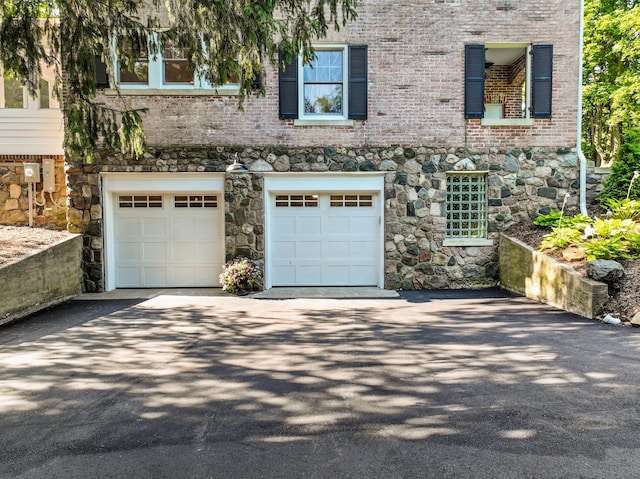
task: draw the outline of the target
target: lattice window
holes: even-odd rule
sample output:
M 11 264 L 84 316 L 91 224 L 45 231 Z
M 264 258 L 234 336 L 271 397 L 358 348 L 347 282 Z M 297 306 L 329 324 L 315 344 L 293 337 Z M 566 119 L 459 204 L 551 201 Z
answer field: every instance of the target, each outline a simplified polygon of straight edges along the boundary
M 446 182 L 446 238 L 486 238 L 487 232 L 487 209 L 486 174 L 448 174 Z
M 372 195 L 359 194 L 361 195 L 331 195 L 330 200 L 330 207 L 373 207 L 373 199 Z
M 175 208 L 218 208 L 218 199 L 216 195 L 178 195 L 174 197 L 174 204 Z
M 120 208 L 163 208 L 163 199 L 161 195 L 119 195 L 118 199 L 118 203 Z
M 318 207 L 318 195 L 301 195 L 276 195 L 276 207 Z

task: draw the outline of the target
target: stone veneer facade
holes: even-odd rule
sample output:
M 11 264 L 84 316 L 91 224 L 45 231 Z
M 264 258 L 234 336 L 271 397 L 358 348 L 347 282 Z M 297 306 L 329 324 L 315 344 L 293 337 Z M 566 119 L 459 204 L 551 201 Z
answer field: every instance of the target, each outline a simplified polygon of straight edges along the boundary
M 499 233 L 513 223 L 536 215 L 547 208 L 558 208 L 569 192 L 568 210 L 577 208 L 578 172 L 578 156 L 570 147 L 494 148 L 365 147 L 361 148 L 266 147 L 262 148 L 234 147 L 179 147 L 154 147 L 138 161 L 121 156 L 98 158 L 91 164 L 69 161 L 67 169 L 70 201 L 68 216 L 70 232 L 84 232 L 83 259 L 86 291 L 104 290 L 101 172 L 224 172 L 236 152 L 250 170 L 242 173 L 225 173 L 224 191 L 225 211 L 225 247 L 227 258 L 242 255 L 264 261 L 265 228 L 264 205 L 264 172 L 341 172 L 384 171 L 385 182 L 383 207 L 385 244 L 385 289 L 452 288 L 495 286 L 497 279 L 497 244 Z M 486 171 L 488 191 L 488 238 L 494 241 L 494 246 L 443 247 L 446 220 L 442 213 L 446 197 L 446 175 L 448 171 Z

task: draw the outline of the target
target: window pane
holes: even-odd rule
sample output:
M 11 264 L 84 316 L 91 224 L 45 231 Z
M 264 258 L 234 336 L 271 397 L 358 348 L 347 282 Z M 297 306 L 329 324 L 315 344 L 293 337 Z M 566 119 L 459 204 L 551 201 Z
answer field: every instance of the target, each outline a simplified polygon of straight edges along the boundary
M 342 85 L 324 84 L 305 84 L 304 89 L 304 103 L 305 113 L 327 113 L 342 114 L 343 110 L 342 100 L 343 96 Z
M 49 82 L 41 78 L 39 85 L 39 95 L 40 109 L 50 109 L 50 101 Z
M 168 43 L 163 52 L 164 83 L 186 83 L 193 84 L 194 80 L 194 72 L 187 59 L 187 50 L 172 43 Z
M 343 81 L 343 65 L 342 58 L 343 51 L 316 51 L 317 58 L 310 64 L 304 66 L 304 82 L 324 82 L 337 83 Z
M 148 83 L 148 61 L 144 59 L 140 59 L 134 63 L 132 70 L 120 70 L 120 82 L 125 83 L 139 83 L 144 84 Z
M 23 85 L 16 79 L 4 77 L 4 84 L 5 108 L 14 108 L 18 109 L 25 108 L 24 95 L 24 90 Z

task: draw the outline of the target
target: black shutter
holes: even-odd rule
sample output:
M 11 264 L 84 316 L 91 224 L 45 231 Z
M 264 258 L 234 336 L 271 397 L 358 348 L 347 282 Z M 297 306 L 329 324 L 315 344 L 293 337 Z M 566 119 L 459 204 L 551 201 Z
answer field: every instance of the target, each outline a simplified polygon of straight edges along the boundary
M 533 45 L 532 73 L 532 96 L 531 115 L 535 118 L 550 118 L 552 110 L 552 80 L 553 58 L 553 45 Z
M 465 118 L 484 118 L 484 81 L 485 59 L 485 49 L 484 45 L 465 45 Z
M 279 69 L 279 114 L 282 119 L 298 119 L 298 59 L 294 58 L 284 69 Z
M 106 68 L 106 64 L 102 61 L 100 56 L 96 54 L 95 61 L 96 83 L 96 88 L 109 88 L 110 86 L 107 72 Z
M 367 101 L 368 97 L 367 90 L 367 46 L 349 46 L 349 54 L 348 103 L 348 119 L 354 119 L 363 120 L 367 119 Z

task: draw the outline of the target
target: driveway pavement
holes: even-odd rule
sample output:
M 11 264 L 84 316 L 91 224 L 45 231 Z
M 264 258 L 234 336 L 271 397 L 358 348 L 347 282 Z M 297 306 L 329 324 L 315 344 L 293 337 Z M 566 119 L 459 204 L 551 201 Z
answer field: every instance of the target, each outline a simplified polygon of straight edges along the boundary
M 640 476 L 640 331 L 579 318 L 496 290 L 478 292 L 434 291 L 400 293 L 398 297 L 349 299 L 316 298 L 270 299 L 255 297 L 161 295 L 150 299 L 78 300 L 36 315 L 26 321 L 0 328 L 0 478 L 478 478 L 627 478 Z

